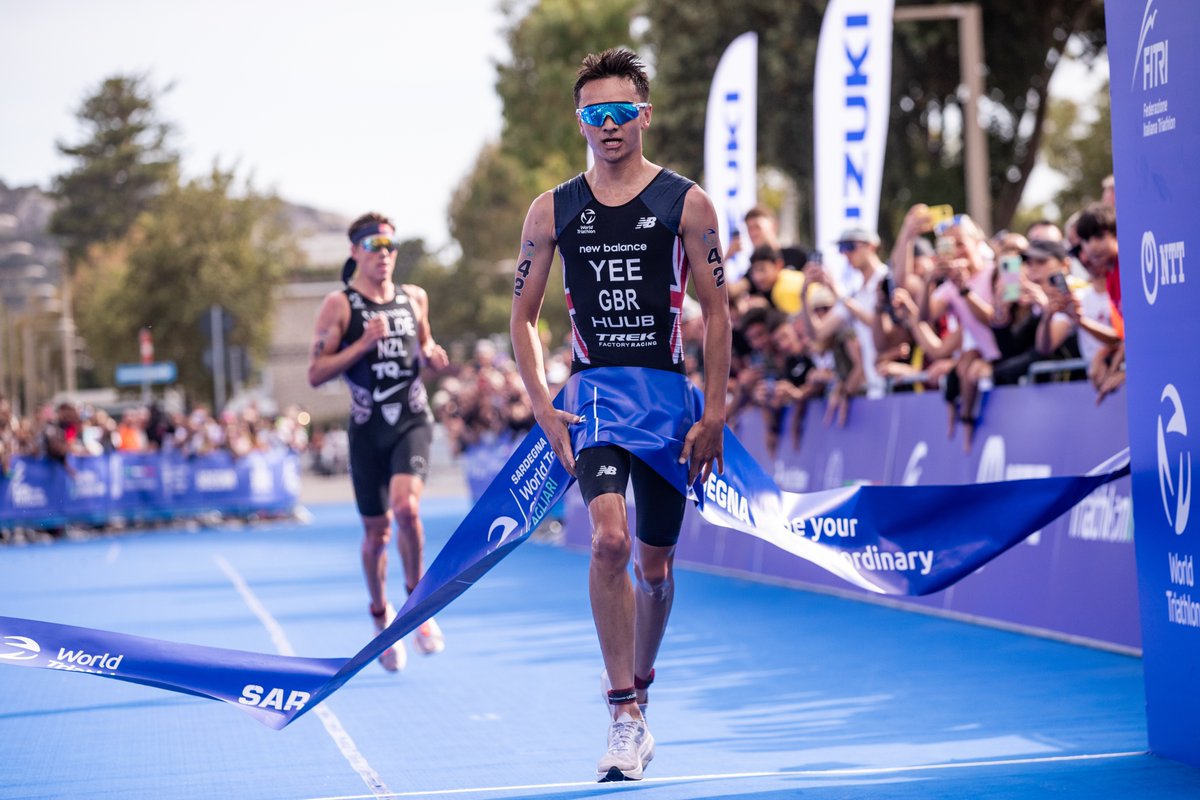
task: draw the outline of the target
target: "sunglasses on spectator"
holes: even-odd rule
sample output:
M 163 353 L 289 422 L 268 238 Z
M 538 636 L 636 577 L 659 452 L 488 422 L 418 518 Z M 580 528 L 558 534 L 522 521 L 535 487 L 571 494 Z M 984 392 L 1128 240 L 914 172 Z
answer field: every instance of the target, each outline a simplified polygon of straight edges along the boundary
M 638 117 L 642 109 L 649 107 L 649 103 L 615 102 L 592 104 L 576 110 L 576 114 L 582 121 L 591 126 L 596 127 L 602 126 L 606 118 L 611 117 L 616 125 L 620 126 Z
M 398 242 L 392 237 L 385 235 L 376 235 L 365 238 L 358 243 L 365 251 L 373 253 L 383 251 L 396 251 L 398 248 Z
M 846 254 L 855 250 L 860 243 L 853 241 L 844 241 L 837 244 L 838 252 L 842 254 Z
M 832 306 L 826 305 L 817 306 L 812 309 L 813 313 L 821 314 L 825 313 L 831 310 Z

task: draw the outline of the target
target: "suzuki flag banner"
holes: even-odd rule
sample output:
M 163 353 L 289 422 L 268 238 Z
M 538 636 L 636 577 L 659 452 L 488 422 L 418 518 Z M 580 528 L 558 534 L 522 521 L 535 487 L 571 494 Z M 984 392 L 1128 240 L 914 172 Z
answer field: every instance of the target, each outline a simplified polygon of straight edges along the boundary
M 804 494 L 783 492 L 726 427 L 724 439 L 724 471 L 687 487 L 687 466 L 677 463 L 685 436 L 702 411 L 702 393 L 682 375 L 653 369 L 597 368 L 573 375 L 556 399 L 556 405 L 583 417 L 571 430 L 575 452 L 600 443 L 614 443 L 630 451 L 691 498 L 707 521 L 751 534 L 871 592 L 916 596 L 942 590 L 1032 534 L 1102 485 L 1127 473 L 1127 460 L 1120 455 L 1088 475 L 1039 478 L 957 486 L 852 486 Z M 392 624 L 351 659 L 316 659 L 258 654 L 166 642 L 51 623 L 0 617 L 0 663 L 85 672 L 221 700 L 241 708 L 271 727 L 280 729 L 321 701 L 401 638 L 446 606 L 525 540 L 573 483 L 537 426 L 521 442 L 438 555 Z
M 741 232 L 744 215 L 757 203 L 757 34 L 750 32 L 737 37 L 727 48 L 719 62 L 709 92 L 705 126 L 704 187 L 717 211 L 720 240 L 726 248 L 735 232 Z M 748 239 L 740 252 L 725 265 L 727 281 L 738 280 L 749 266 Z
M 835 247 L 839 234 L 848 227 L 864 226 L 874 231 L 878 224 L 880 191 L 889 117 L 893 0 L 830 0 L 822 22 L 815 67 L 813 108 L 814 156 L 815 248 L 820 251 L 832 277 L 846 284 L 850 271 Z
M 1196 589 L 1195 563 L 1200 557 L 1200 521 L 1190 514 L 1194 466 L 1200 439 L 1192 433 L 1200 422 L 1200 376 L 1194 355 L 1200 332 L 1196 310 L 1200 302 L 1200 283 L 1186 261 L 1189 241 L 1195 254 L 1200 233 L 1196 210 L 1200 203 L 1200 92 L 1200 56 L 1193 44 L 1200 33 L 1200 20 L 1194 0 L 1111 0 L 1106 3 L 1113 150 L 1116 182 L 1122 311 L 1126 319 L 1127 384 L 1136 552 L 1150 749 L 1157 754 L 1200 766 L 1200 594 Z

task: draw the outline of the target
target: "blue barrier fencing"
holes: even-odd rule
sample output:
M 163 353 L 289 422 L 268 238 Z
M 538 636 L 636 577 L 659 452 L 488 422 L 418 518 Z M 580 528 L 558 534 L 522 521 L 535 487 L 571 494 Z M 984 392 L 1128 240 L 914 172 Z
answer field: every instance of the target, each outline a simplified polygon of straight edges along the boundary
M 190 457 L 179 453 L 114 453 L 101 456 L 68 457 L 73 475 L 61 464 L 47 459 L 14 457 L 8 475 L 0 478 L 0 527 L 48 528 L 72 524 L 102 524 L 116 520 L 132 522 L 163 520 L 213 512 L 243 516 L 258 513 L 288 513 L 297 506 L 299 495 L 299 456 L 291 451 L 279 449 L 234 458 L 228 451 Z

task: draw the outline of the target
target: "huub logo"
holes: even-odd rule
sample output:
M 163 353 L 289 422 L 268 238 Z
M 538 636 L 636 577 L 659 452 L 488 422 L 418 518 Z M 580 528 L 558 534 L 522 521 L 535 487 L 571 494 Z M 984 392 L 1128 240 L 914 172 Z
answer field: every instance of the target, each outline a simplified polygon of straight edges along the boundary
M 14 635 L 9 635 L 0 640 L 0 648 L 9 648 L 0 650 L 0 659 L 14 661 L 34 659 L 40 654 L 40 647 L 37 642 L 27 637 Z
M 1164 427 L 1163 414 L 1158 415 L 1157 426 L 1157 466 L 1164 511 L 1168 521 L 1177 535 L 1182 534 L 1187 526 L 1190 509 L 1191 487 L 1191 454 L 1186 447 L 1187 423 L 1180 394 L 1174 385 L 1168 384 L 1163 391 L 1159 402 L 1168 401 L 1171 406 L 1171 413 Z M 1176 478 L 1172 480 L 1172 470 L 1177 462 L 1178 466 Z

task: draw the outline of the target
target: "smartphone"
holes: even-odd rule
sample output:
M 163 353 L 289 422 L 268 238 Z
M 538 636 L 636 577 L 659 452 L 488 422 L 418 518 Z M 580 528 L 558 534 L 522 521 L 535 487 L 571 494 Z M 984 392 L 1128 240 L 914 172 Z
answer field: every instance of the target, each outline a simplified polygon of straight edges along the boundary
M 1069 294 L 1070 291 L 1066 281 L 1066 275 L 1062 272 L 1053 272 L 1048 276 L 1048 281 L 1051 286 L 1058 291 L 1064 294 Z
M 952 206 L 948 204 L 942 204 L 929 207 L 928 211 L 930 230 L 936 230 L 941 225 L 951 220 L 954 216 L 954 212 Z
M 1000 268 L 999 285 L 1002 302 L 1012 303 L 1019 299 L 1021 290 L 1020 277 L 1022 260 L 1020 255 L 1006 255 L 1001 258 L 999 264 Z
M 957 242 L 952 236 L 938 236 L 935 247 L 937 255 L 941 257 L 952 257 L 955 253 L 957 249 Z
M 892 302 L 894 285 L 892 276 L 890 272 L 885 273 L 880 283 L 880 289 L 886 310 L 893 321 L 896 321 L 896 312 Z

